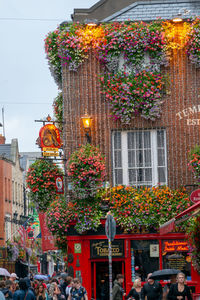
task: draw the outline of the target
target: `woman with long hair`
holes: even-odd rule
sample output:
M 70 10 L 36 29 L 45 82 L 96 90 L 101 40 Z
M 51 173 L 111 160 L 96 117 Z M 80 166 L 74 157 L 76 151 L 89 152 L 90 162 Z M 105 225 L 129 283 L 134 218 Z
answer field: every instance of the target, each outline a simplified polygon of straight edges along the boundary
M 189 287 L 185 284 L 185 274 L 181 272 L 177 274 L 177 282 L 176 284 L 172 284 L 169 291 L 167 299 L 170 300 L 192 300 L 192 298 Z
M 36 290 L 36 299 L 39 300 L 46 300 L 47 298 L 47 297 L 44 285 L 41 283 L 37 285 Z
M 133 286 L 126 298 L 129 299 L 141 300 L 141 289 L 142 291 L 141 282 L 141 278 L 136 278 L 138 279 L 135 279 Z

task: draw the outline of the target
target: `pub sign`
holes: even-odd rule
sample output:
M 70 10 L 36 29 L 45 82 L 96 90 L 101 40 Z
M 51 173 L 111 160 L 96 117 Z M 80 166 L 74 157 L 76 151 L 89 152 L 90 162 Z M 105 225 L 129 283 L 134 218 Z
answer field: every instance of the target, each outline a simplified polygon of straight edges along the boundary
M 90 246 L 91 258 L 108 258 L 108 251 L 109 253 L 108 246 L 108 240 L 91 240 L 90 242 Z M 112 243 L 112 257 L 115 258 L 119 258 L 124 257 L 124 240 L 114 240 Z

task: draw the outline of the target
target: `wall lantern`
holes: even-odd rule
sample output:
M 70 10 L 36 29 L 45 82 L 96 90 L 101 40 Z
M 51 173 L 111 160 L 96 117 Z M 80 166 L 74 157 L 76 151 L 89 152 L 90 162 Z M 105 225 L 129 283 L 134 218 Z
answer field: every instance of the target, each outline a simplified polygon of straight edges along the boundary
M 91 143 L 91 125 L 92 119 L 87 113 L 87 111 L 83 117 L 81 117 L 83 124 L 84 129 L 86 138 L 87 138 L 87 142 L 90 143 Z
M 98 21 L 95 19 L 87 19 L 83 22 L 88 26 L 92 27 L 96 27 L 98 25 Z
M 181 16 L 177 15 L 178 16 L 173 17 L 172 22 L 175 23 L 179 23 L 183 21 L 183 17 L 182 19 Z

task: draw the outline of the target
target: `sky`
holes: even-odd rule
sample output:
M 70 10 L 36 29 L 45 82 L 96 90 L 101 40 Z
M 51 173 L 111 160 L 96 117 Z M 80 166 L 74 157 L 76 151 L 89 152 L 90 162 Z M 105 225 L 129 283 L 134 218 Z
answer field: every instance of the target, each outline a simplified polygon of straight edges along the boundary
M 89 8 L 99 0 L 0 0 L 0 100 L 0 123 L 2 123 L 4 118 L 6 143 L 10 144 L 12 139 L 17 138 L 20 152 L 26 152 L 41 151 L 35 143 L 43 123 L 34 122 L 44 118 L 49 114 L 53 117 L 53 111 L 52 104 L 54 99 L 58 93 L 58 89 L 50 73 L 44 49 L 44 40 L 46 35 L 57 27 L 62 22 L 71 19 L 74 8 Z M 0 126 L 0 134 L 3 134 L 3 128 Z

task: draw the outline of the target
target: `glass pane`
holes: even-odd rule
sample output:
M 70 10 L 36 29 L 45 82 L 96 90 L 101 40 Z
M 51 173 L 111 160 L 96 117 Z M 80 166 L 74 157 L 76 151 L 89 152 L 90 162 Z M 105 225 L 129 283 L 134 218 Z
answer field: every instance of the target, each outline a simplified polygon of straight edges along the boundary
M 136 149 L 142 149 L 143 147 L 143 145 L 142 132 L 135 132 L 136 138 Z
M 145 181 L 148 182 L 152 182 L 152 169 L 151 168 L 147 168 L 146 170 L 145 168 Z
M 159 149 L 157 150 L 158 156 L 158 166 L 165 166 L 165 153 L 164 149 Z
M 123 184 L 123 173 L 122 169 L 115 169 L 115 184 L 118 185 Z
M 144 134 L 144 148 L 151 148 L 151 144 L 150 133 L 149 131 L 145 131 Z
M 135 133 L 133 132 L 128 132 L 128 149 L 135 149 Z
M 128 167 L 135 167 L 135 151 L 130 151 L 129 149 L 128 154 Z
M 122 166 L 121 151 L 115 151 L 114 154 L 114 161 L 115 167 L 121 167 Z
M 151 167 L 151 150 L 144 150 L 144 166 L 147 167 Z
M 164 131 L 162 130 L 158 130 L 157 133 L 157 146 L 160 147 L 164 147 Z
M 166 183 L 166 182 L 165 167 L 158 167 L 158 177 L 159 183 Z
M 143 151 L 141 150 L 136 150 L 136 166 L 138 167 L 142 167 L 143 165 Z
M 137 182 L 144 182 L 145 180 L 144 169 L 137 169 Z
M 116 150 L 117 149 L 121 149 L 121 132 L 115 132 L 114 135 L 114 149 Z
M 134 169 L 129 169 L 129 184 L 135 184 L 136 182 L 136 170 Z

